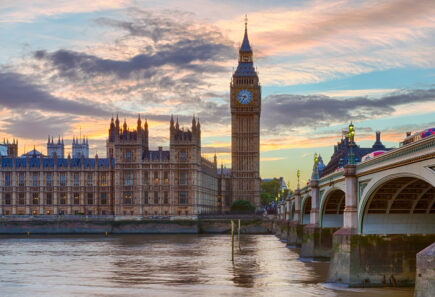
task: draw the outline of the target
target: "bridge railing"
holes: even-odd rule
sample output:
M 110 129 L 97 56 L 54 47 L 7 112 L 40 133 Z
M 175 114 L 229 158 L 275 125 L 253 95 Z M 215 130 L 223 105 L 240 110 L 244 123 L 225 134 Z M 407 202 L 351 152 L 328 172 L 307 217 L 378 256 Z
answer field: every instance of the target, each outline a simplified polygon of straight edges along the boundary
M 365 168 L 396 159 L 404 157 L 408 155 L 415 154 L 420 152 L 426 149 L 435 148 L 435 134 L 426 138 L 420 140 L 389 151 L 375 158 L 368 160 L 357 165 L 357 172 Z M 435 153 L 435 151 L 432 152 Z
M 429 148 L 435 148 L 435 134 L 426 138 L 420 140 L 392 150 L 385 153 L 372 159 L 365 161 L 361 163 L 357 164 L 357 172 L 365 169 L 368 167 L 374 166 L 396 159 L 404 157 L 408 155 L 415 154 Z M 333 182 L 343 176 L 344 172 L 343 170 L 334 172 L 322 177 L 319 182 L 320 184 L 324 184 L 329 182 Z

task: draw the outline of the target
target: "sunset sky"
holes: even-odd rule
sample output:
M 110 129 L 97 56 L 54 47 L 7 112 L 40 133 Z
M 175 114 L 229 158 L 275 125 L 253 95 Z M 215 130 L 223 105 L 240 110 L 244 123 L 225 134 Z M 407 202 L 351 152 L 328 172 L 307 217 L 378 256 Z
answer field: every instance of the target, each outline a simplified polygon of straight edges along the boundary
M 248 31 L 262 88 L 261 141 L 261 177 L 266 178 L 283 176 L 293 189 L 296 184 L 296 170 L 301 168 L 301 179 L 304 183 L 310 176 L 314 152 L 320 153 L 325 163 L 329 161 L 334 145 L 341 137 L 341 131 L 351 120 L 355 123 L 357 144 L 371 147 L 377 130 L 382 131 L 382 141 L 389 147 L 397 147 L 407 131 L 416 131 L 435 126 L 435 1 L 417 0 L 363 1 L 240 1 L 234 0 L 194 1 L 34 0 L 0 1 L 0 138 L 19 138 L 19 155 L 35 147 L 46 154 L 47 134 L 64 137 L 69 153 L 72 137 L 80 134 L 89 136 L 91 155 L 105 156 L 105 141 L 111 116 L 118 113 L 122 121 L 126 118 L 129 126 L 135 127 L 138 113 L 150 123 L 150 147 L 168 146 L 170 115 L 178 116 L 181 125 L 189 126 L 193 113 L 201 119 L 203 154 L 210 159 L 217 152 L 219 161 L 230 167 L 230 132 L 229 85 L 243 35 L 245 14 L 248 14 Z

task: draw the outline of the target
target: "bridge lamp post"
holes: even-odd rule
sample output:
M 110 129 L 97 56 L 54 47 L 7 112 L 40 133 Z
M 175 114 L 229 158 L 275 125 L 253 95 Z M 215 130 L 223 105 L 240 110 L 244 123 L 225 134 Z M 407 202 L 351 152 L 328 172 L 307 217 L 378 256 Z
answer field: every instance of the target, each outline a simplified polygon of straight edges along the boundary
M 312 179 L 317 180 L 319 179 L 319 174 L 317 166 L 318 162 L 318 156 L 316 152 L 314 155 L 314 166 L 313 170 Z
M 354 126 L 351 121 L 351 123 L 349 126 L 349 130 L 348 135 L 350 147 L 350 152 L 349 157 L 348 164 L 353 165 L 355 164 L 355 158 L 353 150 L 354 143 L 354 139 L 355 131 Z
M 298 168 L 297 173 L 297 182 L 298 180 L 297 185 L 297 189 L 301 188 L 300 187 L 300 171 Z

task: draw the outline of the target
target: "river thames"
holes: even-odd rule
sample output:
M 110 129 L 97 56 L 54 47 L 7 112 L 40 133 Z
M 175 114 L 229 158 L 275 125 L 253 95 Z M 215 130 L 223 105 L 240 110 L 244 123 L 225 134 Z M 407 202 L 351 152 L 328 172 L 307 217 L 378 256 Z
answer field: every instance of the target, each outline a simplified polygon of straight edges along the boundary
M 241 235 L 241 251 L 236 251 L 234 265 L 231 261 L 231 239 L 229 235 L 153 235 L 87 236 L 32 236 L 28 239 L 23 236 L 0 236 L 0 296 L 208 296 L 338 296 L 357 297 L 361 296 L 380 297 L 393 296 L 398 297 L 413 296 L 413 290 L 409 288 L 350 289 L 324 283 L 329 265 L 327 262 L 304 262 L 299 259 L 298 250 L 288 248 L 273 235 Z

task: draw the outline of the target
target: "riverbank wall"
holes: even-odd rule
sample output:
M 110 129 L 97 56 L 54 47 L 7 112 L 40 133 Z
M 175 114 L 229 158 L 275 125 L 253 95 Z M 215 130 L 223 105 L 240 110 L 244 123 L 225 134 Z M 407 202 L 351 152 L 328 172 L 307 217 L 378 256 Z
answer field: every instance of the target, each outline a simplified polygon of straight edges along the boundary
M 0 234 L 104 234 L 107 232 L 109 234 L 197 234 L 201 233 L 220 234 L 231 233 L 231 218 L 235 223 L 235 232 L 238 227 L 238 218 L 215 217 L 211 218 L 185 217 L 149 218 L 143 217 L 106 217 L 64 216 L 54 217 L 50 216 L 20 217 L 14 216 L 6 217 L 0 217 Z M 258 217 L 241 217 L 241 234 L 269 234 L 272 230 L 272 222 L 266 218 Z

